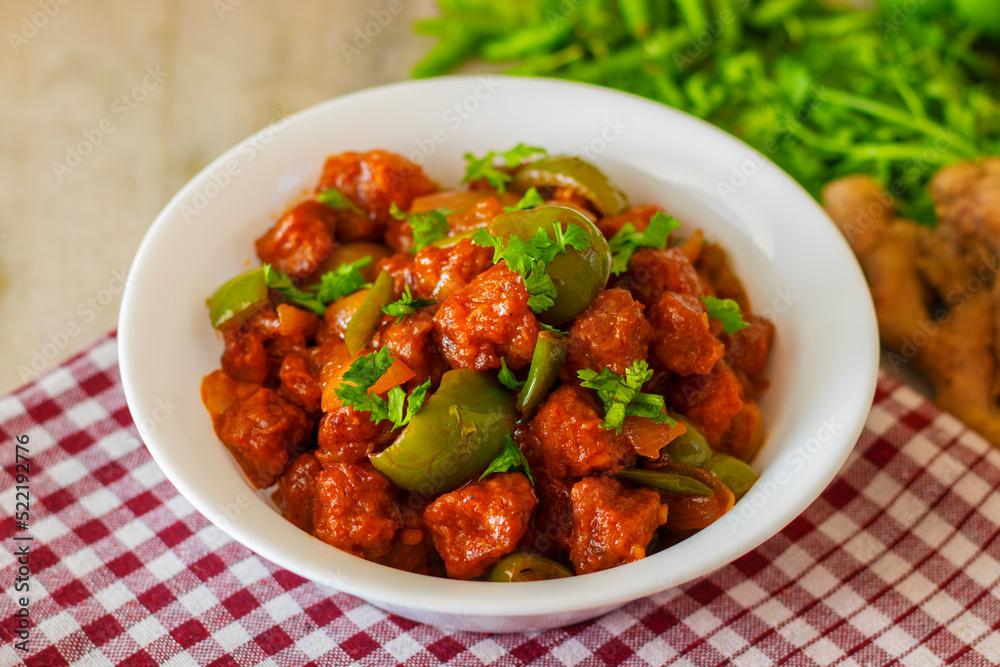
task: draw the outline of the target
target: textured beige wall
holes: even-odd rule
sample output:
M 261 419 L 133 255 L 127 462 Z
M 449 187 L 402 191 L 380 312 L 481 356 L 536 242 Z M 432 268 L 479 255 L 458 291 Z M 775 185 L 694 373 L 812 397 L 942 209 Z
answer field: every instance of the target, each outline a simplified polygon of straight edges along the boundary
M 300 0 L 293 2 L 213 0 L 39 0 L 0 3 L 0 285 L 0 391 L 5 393 L 58 363 L 116 325 L 122 283 L 136 247 L 158 211 L 188 179 L 223 151 L 279 117 L 343 93 L 402 79 L 431 41 L 411 35 L 411 21 L 434 11 L 433 0 Z M 356 29 L 373 20 L 372 11 L 392 18 L 362 50 L 346 58 L 342 43 L 353 45 Z M 383 11 L 396 4 L 398 15 Z

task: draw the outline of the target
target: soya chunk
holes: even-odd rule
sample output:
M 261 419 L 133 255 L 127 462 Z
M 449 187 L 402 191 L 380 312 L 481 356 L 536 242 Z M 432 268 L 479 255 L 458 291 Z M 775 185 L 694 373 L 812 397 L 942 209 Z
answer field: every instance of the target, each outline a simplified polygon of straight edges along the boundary
M 371 560 L 379 560 L 390 552 L 394 536 L 402 524 L 401 513 L 396 501 L 397 492 L 389 480 L 369 464 L 335 463 L 324 468 L 316 478 L 316 494 L 313 510 L 314 535 L 321 540 L 348 553 Z
M 635 301 L 627 291 L 620 289 L 602 290 L 587 309 L 574 322 L 569 334 L 569 349 L 560 374 L 564 381 L 577 380 L 577 370 L 588 369 L 598 372 L 607 367 L 622 376 L 635 360 L 643 360 L 647 357 L 649 339 L 653 334 L 653 329 L 643 315 L 643 305 Z
M 563 384 L 550 394 L 532 421 L 530 428 L 534 450 L 531 456 L 537 456 L 550 475 L 560 478 L 587 476 L 602 472 L 618 472 L 625 466 L 625 458 L 631 455 L 631 449 L 625 437 L 600 426 L 603 416 L 589 390 L 572 384 Z
M 443 373 L 450 368 L 438 349 L 433 336 L 434 330 L 433 316 L 429 312 L 421 311 L 404 317 L 399 323 L 395 319 L 378 331 L 372 345 L 377 350 L 384 346 L 389 348 L 392 354 L 414 372 L 414 377 L 408 381 L 405 388 L 411 390 L 431 378 L 433 386 L 437 386 Z
M 511 369 L 523 368 L 530 361 L 538 334 L 537 322 L 527 303 L 529 296 L 520 275 L 508 269 L 505 262 L 500 262 L 474 279 L 471 283 L 451 296 L 442 303 L 434 319 L 436 334 L 445 357 L 452 367 L 480 370 L 500 368 L 502 357 Z
M 257 253 L 262 262 L 268 263 L 285 272 L 294 279 L 303 280 L 312 275 L 334 250 L 333 230 L 336 223 L 333 210 L 317 201 L 306 201 L 294 207 L 284 214 L 272 228 L 256 241 Z
M 617 286 L 630 291 L 637 300 L 649 307 L 656 303 L 664 292 L 668 291 L 700 297 L 703 293 L 701 280 L 696 270 L 680 248 L 657 249 L 651 248 L 640 248 L 629 260 L 628 269 L 618 282 Z
M 719 361 L 708 374 L 676 378 L 671 383 L 668 391 L 669 397 L 676 409 L 693 421 L 703 432 L 709 444 L 714 446 L 719 443 L 734 417 L 742 410 L 744 394 L 740 381 L 724 361 Z
M 573 519 L 572 545 L 570 551 L 570 558 L 578 575 L 607 569 L 642 559 L 655 530 L 667 520 L 667 507 L 661 504 L 659 494 L 649 489 L 625 487 L 613 477 L 591 477 L 582 480 L 574 485 L 571 492 Z
M 443 248 L 432 246 L 428 246 L 417 253 L 413 261 L 412 270 L 414 282 L 414 295 L 424 298 L 429 298 L 441 301 L 468 285 L 474 278 L 493 266 L 491 250 L 477 245 L 467 238 L 456 243 Z
M 504 556 L 513 551 L 528 529 L 532 511 L 537 502 L 529 480 L 522 473 L 506 473 L 491 477 L 483 482 L 474 482 L 439 497 L 424 511 L 424 519 L 431 532 L 434 546 L 443 559 L 449 578 L 472 579 L 484 573 Z
M 283 517 L 304 531 L 311 533 L 313 528 L 313 507 L 315 495 L 315 481 L 321 470 L 321 466 L 314 455 L 310 451 L 300 455 L 278 479 L 280 506 Z
M 711 333 L 708 320 L 700 301 L 692 296 L 666 292 L 649 310 L 649 320 L 655 330 L 652 340 L 651 347 L 654 359 L 665 369 L 682 376 L 708 373 L 722 357 L 725 351 L 724 345 Z

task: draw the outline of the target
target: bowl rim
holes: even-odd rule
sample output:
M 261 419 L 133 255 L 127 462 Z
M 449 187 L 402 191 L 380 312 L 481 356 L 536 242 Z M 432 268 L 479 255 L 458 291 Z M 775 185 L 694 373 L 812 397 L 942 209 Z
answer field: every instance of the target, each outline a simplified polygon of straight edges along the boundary
M 439 579 L 392 569 L 341 553 L 353 563 L 331 555 L 349 574 L 338 576 L 305 562 L 278 541 L 265 539 L 251 525 L 256 509 L 224 525 L 200 489 L 192 485 L 158 432 L 142 435 L 149 451 L 168 479 L 193 506 L 235 540 L 278 565 L 315 582 L 350 593 L 374 603 L 435 613 L 514 618 L 573 612 L 615 606 L 671 588 L 710 573 L 761 545 L 799 516 L 825 489 L 845 462 L 862 430 L 875 393 L 878 368 L 878 335 L 870 294 L 854 255 L 822 209 L 801 186 L 765 157 L 759 169 L 782 187 L 782 194 L 810 212 L 812 218 L 827 222 L 836 236 L 823 232 L 824 252 L 837 255 L 838 265 L 854 268 L 838 278 L 838 287 L 849 296 L 854 318 L 852 325 L 869 342 L 865 349 L 853 350 L 861 358 L 853 378 L 855 389 L 838 408 L 848 417 L 845 429 L 817 454 L 808 484 L 794 483 L 780 506 L 770 511 L 745 542 L 732 551 L 703 555 L 681 576 L 671 579 L 656 575 L 654 557 L 585 576 L 592 586 L 578 587 L 575 579 L 525 583 L 501 589 L 488 582 Z M 137 315 L 142 312 L 143 282 L 156 279 L 144 273 L 144 268 L 157 251 L 157 239 L 177 219 L 179 206 L 246 143 L 273 131 L 270 125 L 223 153 L 183 186 L 158 214 L 140 244 L 126 282 L 119 319 L 118 337 L 121 377 L 126 400 L 137 424 L 145 417 L 143 406 L 150 395 L 141 374 L 144 349 L 136 331 Z M 744 151 L 753 150 L 732 136 L 702 120 L 662 104 L 627 93 L 593 85 L 551 79 L 489 75 L 502 82 L 506 90 L 518 89 L 529 95 L 545 88 L 550 93 L 585 94 L 613 104 L 629 105 L 663 117 L 665 122 L 693 123 L 714 140 Z M 378 97 L 445 95 L 464 90 L 483 79 L 474 75 L 395 83 L 351 93 L 322 102 L 279 121 L 283 124 L 304 124 Z

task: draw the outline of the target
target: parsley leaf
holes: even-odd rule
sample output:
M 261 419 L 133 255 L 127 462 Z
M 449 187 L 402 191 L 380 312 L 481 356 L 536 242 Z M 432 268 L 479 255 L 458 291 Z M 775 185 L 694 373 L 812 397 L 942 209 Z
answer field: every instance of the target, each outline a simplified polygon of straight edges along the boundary
M 354 361 L 344 374 L 341 382 L 334 392 L 338 399 L 358 411 L 370 411 L 372 421 L 377 422 L 390 418 L 390 406 L 387 400 L 377 395 L 368 394 L 370 390 L 386 372 L 395 360 L 388 347 L 383 347 L 379 351 L 363 355 Z M 398 391 L 395 403 L 399 403 Z
M 396 220 L 405 220 L 410 226 L 413 233 L 414 251 L 418 251 L 449 234 L 450 228 L 446 216 L 452 212 L 446 209 L 438 209 L 417 213 L 405 213 L 393 202 L 390 207 L 390 213 Z
M 519 201 L 512 207 L 504 207 L 504 212 L 511 212 L 531 209 L 541 206 L 545 203 L 541 196 L 538 192 L 536 188 L 532 187 L 527 190 Z
M 326 307 L 313 291 L 303 290 L 297 287 L 296 283 L 284 272 L 273 267 L 269 264 L 263 264 L 265 281 L 268 287 L 282 294 L 291 304 L 308 309 L 321 316 L 325 313 Z
M 330 187 L 324 189 L 317 193 L 316 198 L 317 200 L 335 210 L 348 210 L 359 214 L 363 213 L 359 207 L 350 199 L 336 188 Z
M 382 312 L 388 315 L 394 316 L 398 316 L 396 323 L 400 323 L 405 316 L 415 313 L 417 308 L 432 305 L 437 301 L 430 299 L 418 298 L 414 299 L 409 286 L 407 284 L 400 299 L 382 307 Z
M 524 241 L 518 236 L 513 234 L 503 238 L 493 236 L 485 228 L 480 228 L 472 238 L 473 242 L 481 247 L 494 249 L 493 262 L 506 261 L 509 269 L 520 274 L 529 293 L 528 305 L 536 313 L 540 313 L 553 305 L 557 292 L 555 285 L 544 269 L 558 255 L 566 253 L 570 249 L 583 250 L 592 243 L 586 231 L 576 225 L 568 224 L 565 231 L 560 222 L 554 221 L 553 225 L 555 240 L 550 239 L 544 229 L 538 229 L 533 237 L 528 241 Z
M 512 391 L 517 391 L 521 389 L 525 383 L 524 381 L 519 381 L 511 370 L 506 365 L 505 360 L 501 357 L 501 368 L 498 374 L 498 380 L 507 388 Z
M 387 393 L 387 399 L 369 393 L 371 389 L 386 372 L 395 360 L 387 347 L 383 347 L 379 351 L 364 355 L 355 360 L 344 374 L 342 383 L 333 391 L 339 400 L 359 411 L 369 411 L 373 422 L 377 423 L 385 419 L 391 419 L 395 429 L 407 425 L 423 404 L 430 385 L 430 379 L 413 390 L 407 398 L 404 388 L 398 385 L 391 388 Z
M 637 232 L 631 223 L 627 223 L 609 240 L 609 245 L 613 254 L 612 263 L 612 273 L 617 276 L 625 272 L 631 256 L 641 247 L 662 248 L 666 247 L 669 234 L 681 225 L 674 217 L 665 215 L 662 211 L 657 211 L 652 217 L 648 226 L 643 232 Z
M 477 158 L 471 153 L 467 153 L 463 156 L 467 163 L 466 170 L 462 183 L 483 179 L 487 180 L 489 184 L 500 192 L 505 192 L 507 184 L 514 180 L 510 174 L 496 167 L 495 162 L 498 157 L 502 159 L 507 168 L 512 169 L 518 166 L 525 160 L 537 154 L 547 154 L 545 149 L 520 143 L 510 150 L 498 154 L 493 151 L 489 151 L 481 158 Z
M 352 262 L 345 263 L 321 276 L 320 284 L 317 290 L 318 299 L 326 304 L 348 295 L 352 294 L 362 288 L 371 287 L 371 283 L 367 282 L 361 274 L 360 269 L 371 264 L 372 256 L 366 256 Z
M 706 308 L 709 317 L 721 321 L 723 325 L 723 331 L 728 334 L 732 334 L 749 326 L 749 324 L 743 320 L 739 306 L 733 299 L 722 299 L 712 296 L 702 296 L 701 299 Z
M 534 483 L 528 462 L 521 451 L 516 445 L 509 433 L 505 438 L 505 442 L 504 447 L 479 478 L 481 480 L 491 473 L 501 473 L 519 470 L 525 474 L 533 486 Z
M 676 422 L 665 413 L 665 404 L 662 396 L 640 392 L 641 386 L 652 377 L 653 372 L 644 360 L 637 360 L 627 369 L 624 377 L 607 368 L 598 373 L 588 369 L 578 370 L 577 375 L 582 380 L 581 386 L 595 390 L 605 408 L 605 417 L 601 424 L 603 428 L 621 433 L 625 416 L 633 416 L 650 418 L 657 423 L 666 423 L 673 426 Z

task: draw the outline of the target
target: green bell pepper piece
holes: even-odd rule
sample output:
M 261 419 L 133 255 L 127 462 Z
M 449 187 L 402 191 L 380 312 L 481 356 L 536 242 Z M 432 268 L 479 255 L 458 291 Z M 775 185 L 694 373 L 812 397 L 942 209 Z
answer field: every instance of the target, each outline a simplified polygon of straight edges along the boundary
M 606 175 L 590 163 L 576 156 L 554 156 L 523 165 L 514 172 L 514 188 L 524 191 L 531 187 L 568 187 L 591 202 L 603 216 L 617 215 L 627 208 L 628 204 L 625 195 L 611 184 Z
M 748 464 L 735 457 L 720 453 L 714 453 L 704 467 L 705 469 L 723 482 L 733 493 L 737 500 L 743 496 L 758 480 L 758 476 Z
M 525 383 L 518 396 L 516 407 L 526 419 L 530 419 L 556 382 L 564 359 L 568 349 L 568 339 L 560 334 L 547 330 L 542 330 L 538 336 Z
M 450 491 L 486 470 L 503 447 L 507 436 L 512 434 L 517 417 L 513 395 L 489 373 L 458 368 L 444 373 L 438 389 L 426 402 L 391 445 L 371 458 L 373 465 L 400 487 L 426 494 L 438 494 Z
M 384 269 L 377 277 L 373 286 L 352 317 L 345 331 L 344 337 L 349 353 L 353 356 L 359 354 L 369 343 L 374 335 L 377 326 L 383 316 L 382 307 L 394 302 L 395 293 L 395 282 L 392 276 Z
M 546 267 L 546 272 L 552 280 L 557 292 L 553 305 L 538 315 L 538 319 L 547 324 L 557 327 L 576 318 L 589 306 L 599 291 L 605 287 L 610 276 L 611 260 L 611 251 L 602 233 L 587 218 L 577 211 L 568 207 L 545 205 L 534 209 L 506 212 L 495 217 L 486 228 L 495 238 L 514 234 L 525 242 L 530 241 L 539 229 L 543 229 L 555 241 L 554 223 L 558 223 L 564 227 L 573 224 L 587 231 L 591 244 L 583 250 L 569 249 L 567 253 L 556 256 Z
M 634 484 L 682 494 L 708 497 L 713 495 L 712 489 L 698 480 L 674 473 L 636 468 L 625 468 L 618 476 L 623 479 Z
M 712 455 L 713 451 L 701 431 L 686 417 L 674 411 L 668 411 L 669 415 L 677 421 L 685 424 L 686 428 L 685 433 L 677 437 L 667 444 L 663 451 L 673 460 L 678 463 L 695 467 L 704 467 Z
M 243 313 L 252 307 L 267 301 L 269 295 L 263 267 L 259 267 L 240 274 L 225 283 L 215 291 L 208 301 L 212 326 L 217 329 L 230 319 Z
M 574 576 L 574 573 L 562 565 L 552 560 L 537 554 L 526 552 L 515 552 L 506 556 L 491 568 L 487 578 L 490 582 L 520 582 L 549 580 Z

